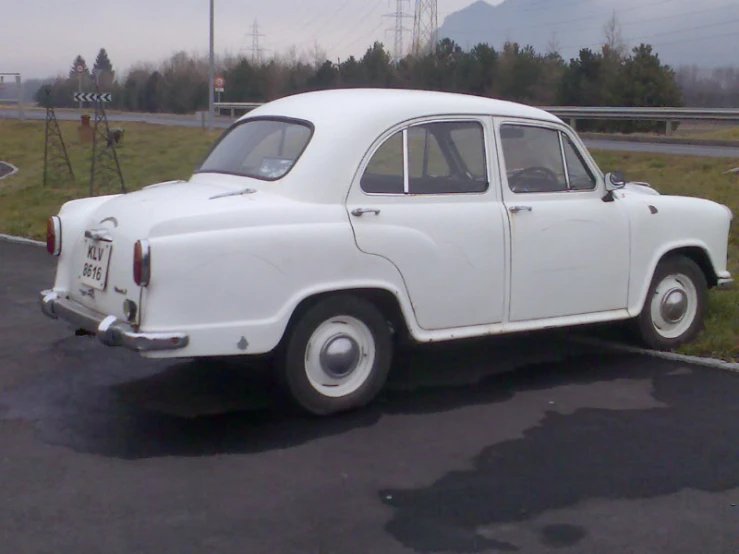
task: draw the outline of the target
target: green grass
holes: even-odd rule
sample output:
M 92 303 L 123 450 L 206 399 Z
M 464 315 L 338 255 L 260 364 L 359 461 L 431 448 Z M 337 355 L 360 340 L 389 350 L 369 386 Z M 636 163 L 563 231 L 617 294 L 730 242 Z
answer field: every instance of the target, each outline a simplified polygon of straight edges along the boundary
M 0 181 L 0 232 L 43 240 L 46 218 L 58 211 L 62 203 L 70 199 L 88 196 L 91 145 L 78 143 L 76 122 L 60 122 L 78 181 L 75 187 L 43 187 L 44 124 L 40 122 L 21 123 L 0 119 L 0 158 L 20 168 L 18 173 Z M 649 182 L 662 193 L 709 198 L 729 206 L 739 218 L 739 176 L 722 174 L 729 168 L 739 167 L 739 159 L 709 158 L 640 153 L 592 151 L 603 171 L 623 169 L 629 179 Z M 172 179 L 187 178 L 219 133 L 212 133 L 196 128 L 125 123 L 125 138 L 118 152 L 127 188 L 134 190 L 155 182 Z M 739 286 L 729 291 L 711 293 L 706 329 L 694 342 L 681 349 L 682 353 L 711 356 L 739 362 Z M 730 238 L 730 272 L 739 277 L 739 227 L 735 221 Z
M 711 132 L 703 133 L 698 135 L 694 135 L 695 138 L 703 139 L 724 140 L 730 140 L 739 141 L 739 127 L 734 127 Z
M 728 169 L 739 167 L 739 159 L 688 157 L 641 153 L 593 151 L 593 156 L 603 170 L 623 169 L 628 179 L 648 182 L 663 194 L 669 194 L 707 198 L 729 206 L 735 214 L 735 218 L 739 218 L 739 176 L 722 174 Z M 694 342 L 681 348 L 680 353 L 702 356 L 710 356 L 726 360 L 739 361 L 739 288 L 735 284 L 733 289 L 728 291 L 711 291 L 709 298 L 709 311 L 705 329 Z M 734 277 L 739 277 L 739 223 L 735 220 L 732 225 L 729 246 L 729 269 Z
M 19 167 L 18 173 L 0 181 L 0 232 L 41 239 L 45 232 L 45 222 L 49 215 L 56 213 L 64 202 L 71 199 L 87 196 L 89 192 L 90 167 L 92 144 L 79 142 L 76 122 L 59 122 L 76 178 L 76 185 L 59 187 L 54 182 L 43 188 L 44 151 L 44 123 L 0 120 L 0 159 Z M 121 126 L 125 129 L 125 136 L 117 151 L 127 190 L 135 190 L 156 182 L 172 179 L 188 178 L 220 131 L 209 132 L 202 129 L 134 123 L 112 123 L 110 127 Z M 96 191 L 96 194 L 119 192 L 118 187 L 103 191 Z

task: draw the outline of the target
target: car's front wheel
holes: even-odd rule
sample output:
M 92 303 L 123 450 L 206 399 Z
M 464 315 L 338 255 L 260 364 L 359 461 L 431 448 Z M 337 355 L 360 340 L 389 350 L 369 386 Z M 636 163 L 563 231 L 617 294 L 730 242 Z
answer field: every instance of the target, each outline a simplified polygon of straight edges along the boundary
M 674 256 L 662 260 L 658 265 L 653 278 L 644 307 L 634 323 L 640 339 L 645 346 L 660 350 L 672 350 L 694 338 L 702 329 L 707 303 L 707 285 L 705 276 L 699 266 L 692 260 L 683 256 Z
M 350 295 L 340 295 L 321 300 L 302 314 L 290 331 L 278 362 L 283 381 L 291 397 L 303 408 L 316 415 L 327 415 L 364 406 L 374 398 L 385 383 L 392 360 L 392 341 L 391 330 L 383 314 L 369 301 Z

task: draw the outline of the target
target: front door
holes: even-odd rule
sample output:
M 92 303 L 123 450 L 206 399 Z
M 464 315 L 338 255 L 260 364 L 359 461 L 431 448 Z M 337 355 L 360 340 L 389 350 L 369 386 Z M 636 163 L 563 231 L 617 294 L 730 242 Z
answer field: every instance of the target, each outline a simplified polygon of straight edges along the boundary
M 497 184 L 492 186 L 485 137 L 492 133 L 491 120 L 466 118 L 416 124 L 392 134 L 374 152 L 348 196 L 347 207 L 358 247 L 367 254 L 382 256 L 394 264 L 402 275 L 419 325 L 426 330 L 445 329 L 502 322 L 504 317 L 506 252 L 505 237 L 506 216 Z
M 627 214 L 618 201 L 604 202 L 604 182 L 579 149 L 575 140 L 564 129 L 521 122 L 496 122 L 501 146 L 500 159 L 504 171 L 503 196 L 511 230 L 511 289 L 509 321 L 516 322 L 609 311 L 626 308 L 629 276 L 629 227 Z

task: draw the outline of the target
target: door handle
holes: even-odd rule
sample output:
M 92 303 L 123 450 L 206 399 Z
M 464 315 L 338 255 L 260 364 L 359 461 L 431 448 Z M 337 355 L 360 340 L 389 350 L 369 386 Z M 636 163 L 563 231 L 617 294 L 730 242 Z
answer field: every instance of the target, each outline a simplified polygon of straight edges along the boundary
M 530 206 L 513 206 L 508 209 L 512 213 L 516 213 L 524 211 L 530 212 L 534 209 Z
M 377 209 L 357 208 L 353 210 L 352 210 L 351 214 L 355 216 L 360 217 L 364 214 L 367 213 L 374 213 L 375 215 L 379 215 L 381 210 Z

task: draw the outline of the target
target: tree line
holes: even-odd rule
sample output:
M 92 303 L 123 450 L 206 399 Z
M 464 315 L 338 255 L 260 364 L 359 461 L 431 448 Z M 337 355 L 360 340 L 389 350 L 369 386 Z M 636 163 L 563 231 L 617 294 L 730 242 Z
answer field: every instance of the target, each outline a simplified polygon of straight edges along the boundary
M 499 51 L 487 44 L 479 44 L 466 51 L 449 39 L 440 40 L 433 50 L 420 57 L 407 56 L 395 62 L 382 43 L 374 42 L 361 57 L 332 62 L 316 51 L 312 60 L 300 58 L 293 52 L 261 62 L 239 57 L 218 59 L 218 72 L 227 82 L 221 100 L 263 102 L 299 92 L 333 88 L 373 87 L 425 89 L 466 93 L 537 105 L 610 106 L 685 106 L 686 95 L 680 85 L 698 82 L 698 77 L 676 72 L 661 61 L 650 45 L 642 44 L 629 51 L 611 36 L 598 50 L 582 49 L 576 58 L 565 61 L 554 46 L 546 53 L 536 52 L 533 47 L 507 41 Z M 93 75 L 99 75 L 100 90 L 113 93 L 111 108 L 145 112 L 190 113 L 208 108 L 208 60 L 179 52 L 160 64 L 139 64 L 131 68 L 123 78 L 117 80 L 106 51 L 101 48 L 91 72 L 76 73 L 75 67 L 85 61 L 78 55 L 68 74 L 39 89 L 36 100 L 59 107 L 74 107 L 73 94 L 82 82 L 84 91 L 94 91 Z M 650 122 L 584 122 L 583 130 L 605 128 L 628 131 L 655 130 L 661 124 Z

